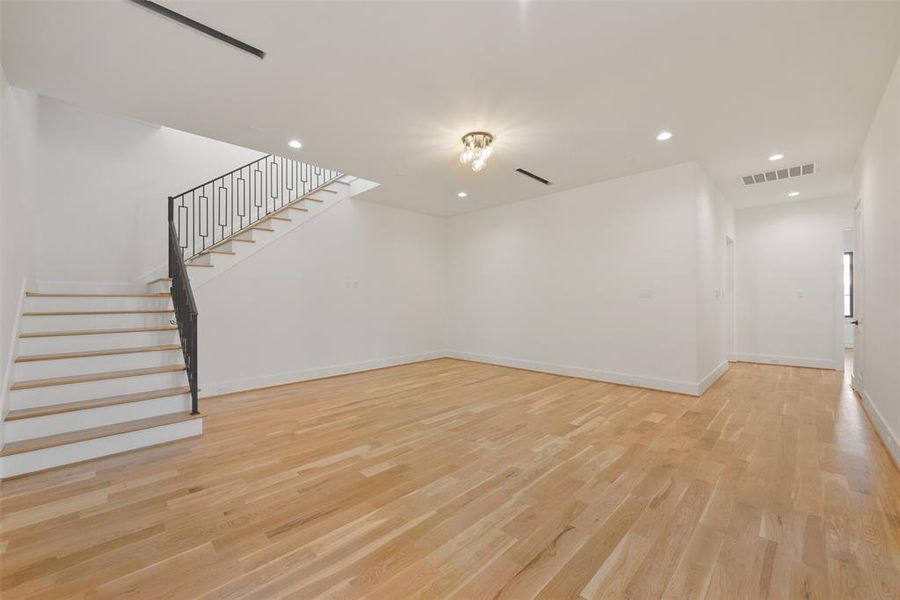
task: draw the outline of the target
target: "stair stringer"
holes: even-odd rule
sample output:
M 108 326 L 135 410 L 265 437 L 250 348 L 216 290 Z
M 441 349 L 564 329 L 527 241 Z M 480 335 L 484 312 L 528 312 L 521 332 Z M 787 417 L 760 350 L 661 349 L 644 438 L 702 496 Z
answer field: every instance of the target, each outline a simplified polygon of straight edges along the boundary
M 311 194 L 320 200 L 300 200 L 292 205 L 306 208 L 307 212 L 284 209 L 274 214 L 290 218 L 290 222 L 268 219 L 262 219 L 259 224 L 263 227 L 274 229 L 274 231 L 256 230 L 250 229 L 236 237 L 252 239 L 253 243 L 235 242 L 223 242 L 217 248 L 234 254 L 208 253 L 186 263 L 192 286 L 195 290 L 240 263 L 317 218 L 341 202 L 380 185 L 357 177 L 346 183 L 341 182 L 352 178 L 345 176 L 324 188 L 335 190 L 334 194 L 323 193 Z M 190 267 L 191 263 L 200 264 L 211 264 L 213 268 L 203 267 Z

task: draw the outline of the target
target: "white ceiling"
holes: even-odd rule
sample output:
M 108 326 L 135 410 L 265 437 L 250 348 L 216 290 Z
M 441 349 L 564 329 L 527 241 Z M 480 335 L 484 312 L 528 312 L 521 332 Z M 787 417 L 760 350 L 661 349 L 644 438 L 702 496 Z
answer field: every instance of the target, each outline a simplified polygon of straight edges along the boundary
M 261 61 L 125 1 L 99 2 L 3 2 L 3 66 L 10 83 L 67 101 L 341 169 L 383 184 L 365 197 L 422 212 L 446 216 L 690 160 L 700 162 L 737 206 L 785 201 L 788 189 L 801 191 L 800 200 L 849 193 L 854 161 L 897 55 L 898 5 L 894 3 L 572 3 L 524 1 L 501 3 L 439 2 L 159 2 L 268 52 Z M 766 157 L 775 152 L 786 154 L 781 166 L 817 161 L 818 175 L 743 189 L 739 176 L 771 167 Z M 475 128 L 494 132 L 496 151 L 487 168 L 477 175 L 456 162 L 460 135 Z M 521 166 L 555 182 L 550 189 L 512 172 Z M 654 141 L 658 130 L 671 129 L 676 136 L 665 144 Z M 285 145 L 294 136 L 306 145 L 296 152 Z

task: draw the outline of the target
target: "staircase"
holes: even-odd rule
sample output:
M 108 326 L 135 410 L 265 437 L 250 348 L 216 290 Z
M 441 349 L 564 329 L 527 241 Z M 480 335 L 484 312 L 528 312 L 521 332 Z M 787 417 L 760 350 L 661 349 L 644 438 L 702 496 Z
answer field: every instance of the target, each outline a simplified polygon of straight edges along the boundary
M 4 478 L 201 434 L 202 418 L 191 414 L 191 396 L 170 293 L 148 289 L 144 292 L 126 294 L 114 292 L 26 292 L 10 389 L 10 410 L 3 423 L 5 444 L 0 452 L 0 476 Z
M 295 161 L 269 155 L 169 199 L 169 261 L 156 278 L 127 294 L 115 289 L 104 293 L 89 283 L 82 289 L 27 291 L 20 323 L 10 388 L 10 410 L 3 421 L 4 445 L 0 451 L 0 478 L 6 478 L 203 434 L 203 421 L 198 409 L 197 346 L 197 312 L 192 289 L 310 220 L 336 202 L 376 186 L 370 182 Z

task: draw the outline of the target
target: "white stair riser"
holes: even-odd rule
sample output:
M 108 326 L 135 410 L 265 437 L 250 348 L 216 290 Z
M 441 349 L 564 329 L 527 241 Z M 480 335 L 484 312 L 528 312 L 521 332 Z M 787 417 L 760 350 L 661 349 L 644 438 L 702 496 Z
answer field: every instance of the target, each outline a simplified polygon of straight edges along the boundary
M 0 457 L 0 477 L 5 478 L 118 453 L 200 435 L 202 434 L 202 419 L 193 419 L 178 423 L 80 442 L 18 454 Z
M 171 298 L 167 296 L 155 297 L 26 297 L 24 307 L 26 312 L 94 311 L 142 310 L 171 309 L 172 303 Z
M 68 412 L 38 417 L 8 421 L 4 423 L 4 438 L 7 443 L 31 439 L 141 419 L 177 413 L 190 412 L 191 406 L 190 394 L 184 394 L 175 396 Z
M 113 294 L 120 293 L 132 294 L 139 293 L 144 293 L 143 285 L 130 283 L 77 282 L 45 281 L 39 281 L 37 290 L 28 290 L 46 293 Z
M 152 327 L 169 325 L 171 320 L 175 318 L 174 311 L 164 313 L 136 314 L 71 315 L 57 316 L 21 316 L 21 326 L 23 332 L 45 332 L 121 328 Z
M 293 217 L 289 214 L 283 212 L 278 214 L 280 216 L 292 219 L 291 221 L 285 221 L 274 219 L 269 219 L 264 222 L 263 226 L 270 228 L 275 229 L 275 235 L 280 235 L 294 228 L 297 224 L 298 219 Z M 264 232 L 268 234 L 272 232 Z M 295 210 L 290 212 L 296 212 Z
M 213 266 L 214 264 L 215 269 L 228 268 L 236 261 L 238 257 L 237 253 L 232 255 L 220 254 L 210 254 L 210 261 Z
M 171 282 L 165 281 L 161 281 L 150 284 L 149 282 L 145 291 L 147 293 L 170 293 L 171 289 Z
M 91 373 L 151 367 L 183 363 L 183 356 L 180 348 L 176 350 L 145 352 L 62 359 L 21 362 L 15 363 L 15 381 L 51 378 Z
M 206 265 L 210 264 L 209 254 L 204 254 L 189 260 L 189 264 L 202 265 Z
M 187 378 L 184 371 L 177 371 L 148 375 L 144 375 L 87 382 L 16 390 L 11 391 L 11 408 L 14 410 L 107 397 L 174 387 L 187 386 Z
M 181 343 L 177 330 L 85 335 L 74 335 L 19 338 L 17 355 L 29 355 L 123 348 L 153 345 L 160 345 Z

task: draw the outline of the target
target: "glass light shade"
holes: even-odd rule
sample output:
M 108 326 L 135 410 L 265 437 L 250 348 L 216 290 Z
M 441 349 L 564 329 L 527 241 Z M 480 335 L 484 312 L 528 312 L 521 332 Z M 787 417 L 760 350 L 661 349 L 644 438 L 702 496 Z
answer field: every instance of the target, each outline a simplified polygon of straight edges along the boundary
M 493 136 L 489 133 L 481 131 L 474 131 L 463 135 L 462 140 L 464 146 L 464 150 L 459 156 L 460 163 L 467 164 L 476 172 L 480 172 L 486 166 L 487 160 L 491 157 L 493 150 L 491 145 L 493 141 Z

